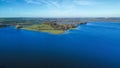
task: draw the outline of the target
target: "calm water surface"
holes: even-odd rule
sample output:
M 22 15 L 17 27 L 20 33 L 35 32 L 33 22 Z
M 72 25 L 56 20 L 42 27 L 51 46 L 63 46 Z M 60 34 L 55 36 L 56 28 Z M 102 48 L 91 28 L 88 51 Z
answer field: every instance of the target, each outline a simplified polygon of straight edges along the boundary
M 81 25 L 77 28 L 74 30 L 70 30 L 63 34 L 57 35 L 46 33 L 32 31 L 22 30 L 18 30 L 13 27 L 9 27 L 3 28 L 0 29 L 0 67 L 3 68 L 120 68 L 120 23 L 94 22 L 96 23 L 89 23 L 85 25 Z

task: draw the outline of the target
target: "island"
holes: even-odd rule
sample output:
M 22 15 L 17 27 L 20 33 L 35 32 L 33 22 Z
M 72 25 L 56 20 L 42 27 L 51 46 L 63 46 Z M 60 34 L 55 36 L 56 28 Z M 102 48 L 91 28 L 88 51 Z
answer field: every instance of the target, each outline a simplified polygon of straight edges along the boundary
M 24 27 L 24 29 L 29 30 L 38 31 L 43 32 L 47 32 L 53 34 L 61 34 L 65 32 L 67 30 L 75 28 L 79 25 L 77 24 L 78 25 L 74 24 L 59 24 L 55 22 L 44 22 L 44 23 L 32 25 L 30 26 Z

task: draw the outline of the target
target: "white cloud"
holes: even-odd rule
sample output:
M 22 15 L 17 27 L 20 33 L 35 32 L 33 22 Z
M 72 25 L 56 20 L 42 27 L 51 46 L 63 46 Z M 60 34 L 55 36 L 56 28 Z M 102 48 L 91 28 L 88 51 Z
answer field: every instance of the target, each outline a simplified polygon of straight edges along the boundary
M 88 5 L 94 5 L 98 3 L 90 0 L 60 0 L 62 1 L 58 0 L 24 0 L 29 4 L 33 4 L 44 5 L 51 6 L 59 8 L 63 7 L 72 6 L 70 7 L 81 5 L 85 6 Z
M 27 2 L 25 3 L 32 4 L 40 4 L 42 3 L 38 1 L 40 0 L 24 0 Z
M 24 0 L 27 1 L 25 2 L 29 4 L 33 4 L 40 5 L 50 7 L 59 7 L 59 6 L 58 2 L 50 0 Z
M 94 1 L 82 0 L 75 0 L 73 1 L 76 5 L 80 5 L 87 6 L 94 5 L 98 4 L 98 3 Z
M 49 9 L 49 10 L 45 12 L 49 12 L 46 14 L 49 16 L 53 16 L 53 18 L 55 13 L 55 16 L 62 16 L 60 17 L 65 16 L 72 16 L 70 17 L 77 16 L 81 16 L 82 14 L 80 9 L 78 9 L 82 6 L 88 6 L 86 7 L 91 6 L 98 4 L 99 3 L 89 0 L 60 0 L 62 1 L 58 0 L 27 0 L 25 1 L 29 4 L 33 4 L 42 5 L 43 7 L 43 5 L 48 7 Z
M 17 0 L 1 0 L 2 2 L 11 3 Z

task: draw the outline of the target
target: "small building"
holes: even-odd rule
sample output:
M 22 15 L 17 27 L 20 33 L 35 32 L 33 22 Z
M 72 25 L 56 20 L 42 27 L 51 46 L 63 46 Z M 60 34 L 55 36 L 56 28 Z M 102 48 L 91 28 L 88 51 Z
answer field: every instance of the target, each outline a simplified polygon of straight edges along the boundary
M 16 28 L 19 29 L 23 27 L 23 26 L 18 24 L 17 26 L 16 24 Z

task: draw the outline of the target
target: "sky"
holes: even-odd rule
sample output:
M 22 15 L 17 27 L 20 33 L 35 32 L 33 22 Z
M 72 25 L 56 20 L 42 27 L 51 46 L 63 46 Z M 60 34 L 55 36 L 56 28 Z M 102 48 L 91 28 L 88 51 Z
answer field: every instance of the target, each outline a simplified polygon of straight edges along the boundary
M 0 0 L 0 17 L 120 17 L 120 0 Z

